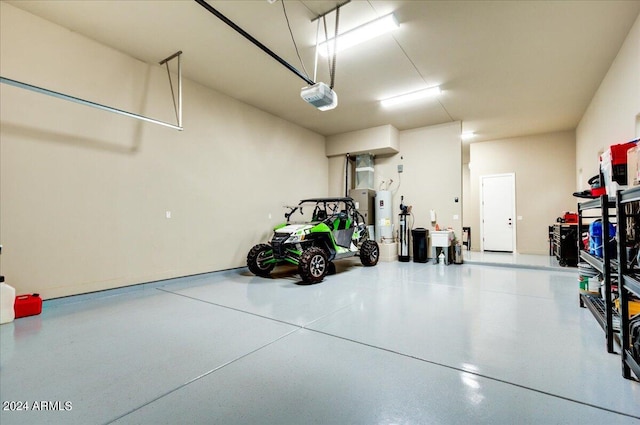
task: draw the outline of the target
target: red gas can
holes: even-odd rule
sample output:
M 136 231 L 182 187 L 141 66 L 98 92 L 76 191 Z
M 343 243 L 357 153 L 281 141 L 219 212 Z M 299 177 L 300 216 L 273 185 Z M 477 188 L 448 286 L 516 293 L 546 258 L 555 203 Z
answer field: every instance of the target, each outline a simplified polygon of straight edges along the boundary
M 40 314 L 42 310 L 42 300 L 38 293 L 33 294 L 21 295 L 16 296 L 14 306 L 15 318 L 25 317 Z
M 573 224 L 578 223 L 578 214 L 574 212 L 565 212 L 564 217 L 564 222 L 569 224 Z

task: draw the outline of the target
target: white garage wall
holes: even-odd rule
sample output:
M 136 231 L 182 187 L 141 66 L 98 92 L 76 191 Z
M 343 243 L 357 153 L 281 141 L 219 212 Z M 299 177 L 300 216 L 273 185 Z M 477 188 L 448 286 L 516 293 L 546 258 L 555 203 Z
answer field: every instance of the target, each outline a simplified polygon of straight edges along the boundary
M 18 293 L 39 292 L 45 299 L 129 285 L 148 281 L 243 266 L 249 247 L 270 237 L 270 228 L 282 219 L 282 206 L 308 196 L 325 196 L 328 191 L 328 166 L 323 137 L 187 80 L 184 81 L 184 132 L 180 132 L 101 111 L 5 85 L 0 85 L 0 233 L 2 273 Z M 146 64 L 6 4 L 0 2 L 0 75 L 167 121 L 176 122 L 166 73 L 160 66 Z
M 429 211 L 433 208 L 437 214 L 438 224 L 443 227 L 451 226 L 460 240 L 462 236 L 462 147 L 460 137 L 461 123 L 458 121 L 451 123 L 402 131 L 399 132 L 398 154 L 380 155 L 375 157 L 375 189 L 379 190 L 381 181 L 395 180 L 390 189 L 394 192 L 393 200 L 394 221 L 397 229 L 400 198 L 404 194 L 406 204 L 413 207 L 413 227 L 423 227 L 431 230 Z M 344 192 L 345 156 L 337 156 L 329 158 L 329 191 L 331 196 L 343 196 Z M 403 164 L 403 173 L 399 177 L 396 166 Z
M 599 153 L 607 149 L 610 145 L 622 143 L 632 140 L 638 136 L 636 128 L 637 117 L 640 112 L 640 15 L 630 31 L 624 43 L 582 118 L 576 130 L 576 152 L 577 156 L 576 171 L 576 185 L 580 190 L 588 187 L 587 180 L 592 176 L 598 173 L 598 163 Z
M 575 167 L 575 132 L 566 131 L 475 143 L 470 144 L 470 158 L 469 191 L 465 201 L 469 209 L 465 219 L 465 225 L 471 226 L 472 246 L 474 250 L 480 250 L 480 177 L 484 175 L 515 173 L 516 192 L 516 216 L 523 218 L 516 221 L 516 252 L 523 254 L 534 254 L 547 255 L 549 251 L 548 226 L 553 225 L 558 217 L 567 211 L 576 211 L 578 200 L 571 195 L 574 191 L 572 177 Z

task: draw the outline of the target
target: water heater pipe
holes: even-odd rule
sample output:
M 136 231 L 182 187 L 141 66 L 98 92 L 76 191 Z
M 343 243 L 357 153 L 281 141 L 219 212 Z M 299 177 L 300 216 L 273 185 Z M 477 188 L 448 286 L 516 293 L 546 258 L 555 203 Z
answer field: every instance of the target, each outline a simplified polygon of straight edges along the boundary
M 348 177 L 349 161 L 350 155 L 351 154 L 347 153 L 345 163 L 346 163 L 345 168 L 345 197 L 348 197 Z

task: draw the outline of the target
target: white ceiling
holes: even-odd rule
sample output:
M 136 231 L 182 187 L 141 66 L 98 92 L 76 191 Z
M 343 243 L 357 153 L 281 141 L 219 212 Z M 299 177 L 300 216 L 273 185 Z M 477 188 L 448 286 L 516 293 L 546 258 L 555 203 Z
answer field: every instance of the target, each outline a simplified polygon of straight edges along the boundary
M 391 124 L 401 130 L 461 120 L 465 131 L 476 131 L 476 141 L 574 129 L 611 64 L 640 11 L 640 1 L 373 1 L 353 0 L 341 9 L 340 28 L 348 29 L 392 11 L 402 26 L 393 32 L 338 54 L 335 85 L 340 104 L 332 111 L 320 112 L 300 99 L 300 89 L 307 84 L 192 0 L 29 1 L 22 0 L 7 2 L 149 63 L 155 63 L 179 50 L 183 51 L 183 73 L 185 77 L 321 134 L 329 135 L 387 124 Z M 207 0 L 210 4 L 295 67 L 301 69 L 284 16 L 281 0 L 272 4 L 265 0 Z M 339 1 L 286 0 L 285 5 L 300 54 L 312 80 L 316 25 L 311 19 L 335 7 Z M 380 107 L 379 99 L 437 84 L 444 90 L 439 98 L 390 109 Z M 325 58 L 319 65 L 317 81 L 330 82 Z M 332 13 L 328 20 L 329 30 L 334 31 Z

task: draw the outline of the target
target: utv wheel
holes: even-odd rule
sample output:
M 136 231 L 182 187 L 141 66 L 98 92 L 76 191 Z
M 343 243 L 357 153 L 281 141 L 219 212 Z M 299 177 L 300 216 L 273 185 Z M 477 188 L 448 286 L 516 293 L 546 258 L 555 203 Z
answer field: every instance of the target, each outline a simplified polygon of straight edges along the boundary
M 364 266 L 374 266 L 377 264 L 379 257 L 379 247 L 376 241 L 368 240 L 363 242 L 360 251 L 360 257 L 361 261 Z
M 329 262 L 326 254 L 321 248 L 315 247 L 311 247 L 303 252 L 299 261 L 299 273 L 304 283 L 316 283 L 322 281 L 329 269 Z
M 267 278 L 275 266 L 275 263 L 268 261 L 273 259 L 273 250 L 271 246 L 267 244 L 257 244 L 249 252 L 247 256 L 247 267 L 255 275 Z

